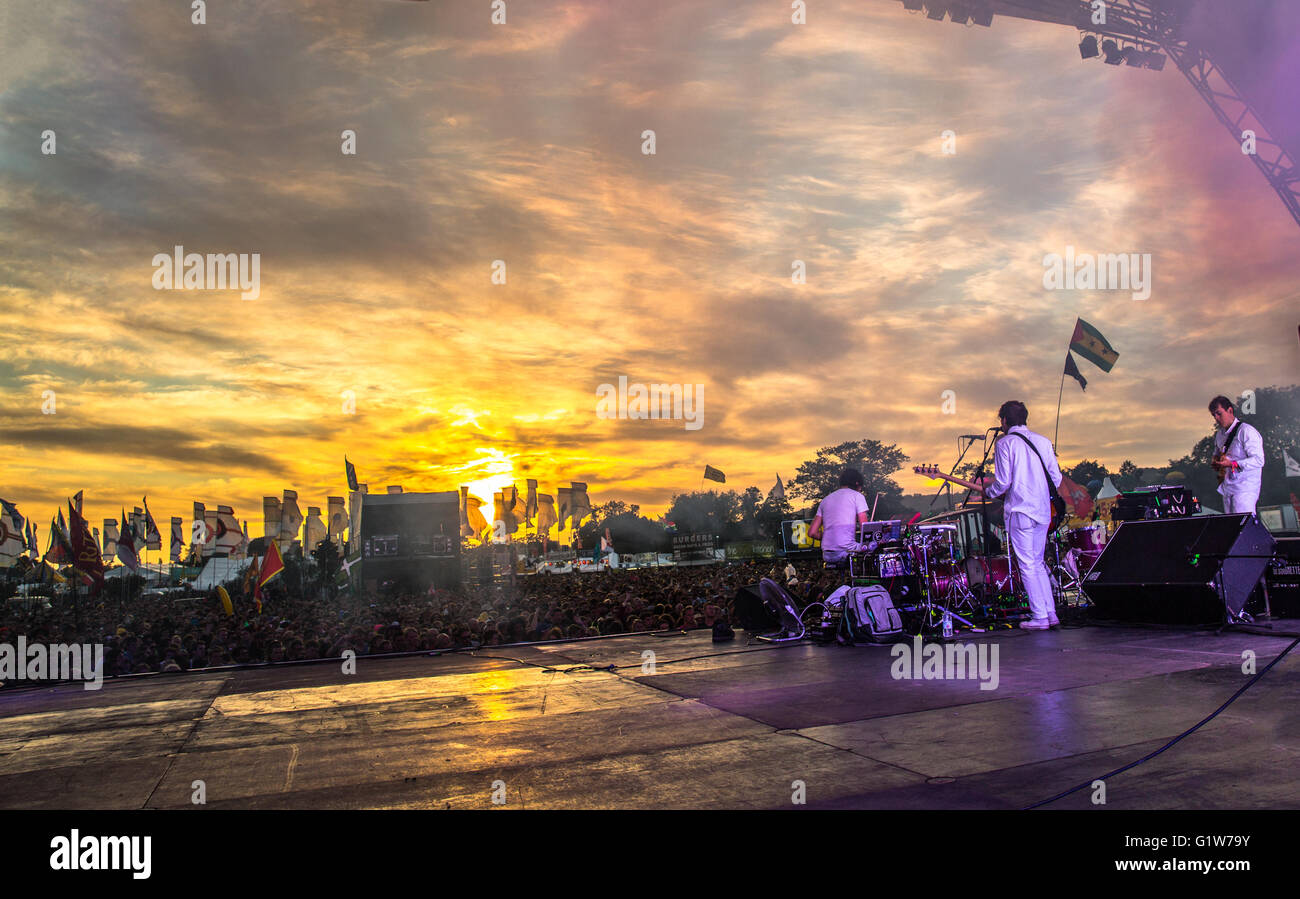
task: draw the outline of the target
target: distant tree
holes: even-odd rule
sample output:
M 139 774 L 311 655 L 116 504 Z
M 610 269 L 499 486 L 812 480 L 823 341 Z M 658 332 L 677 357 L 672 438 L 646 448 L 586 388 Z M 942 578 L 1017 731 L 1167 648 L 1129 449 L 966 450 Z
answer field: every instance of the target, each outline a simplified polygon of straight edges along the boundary
M 315 583 L 317 589 L 328 588 L 332 597 L 337 594 L 337 576 L 341 568 L 342 561 L 336 544 L 331 539 L 326 539 L 319 542 L 312 552 L 312 556 L 315 562 L 316 572 Z
M 1086 487 L 1093 481 L 1104 482 L 1104 478 L 1110 475 L 1109 469 L 1098 461 L 1085 459 L 1063 472 L 1068 477 L 1075 483 Z
M 675 524 L 678 534 L 702 533 L 724 534 L 732 524 L 740 520 L 740 499 L 733 489 L 725 492 L 707 491 L 674 495 L 665 518 Z
M 881 494 L 877 512 L 878 518 L 899 514 L 905 509 L 901 501 L 902 489 L 890 476 L 901 468 L 908 458 L 895 444 L 885 445 L 876 440 L 864 439 L 818 449 L 816 458 L 801 463 L 797 473 L 788 483 L 787 488 L 792 496 L 816 502 L 839 487 L 839 476 L 845 468 L 856 468 L 863 476 L 865 485 L 864 494 L 869 504 L 874 503 L 877 492 Z

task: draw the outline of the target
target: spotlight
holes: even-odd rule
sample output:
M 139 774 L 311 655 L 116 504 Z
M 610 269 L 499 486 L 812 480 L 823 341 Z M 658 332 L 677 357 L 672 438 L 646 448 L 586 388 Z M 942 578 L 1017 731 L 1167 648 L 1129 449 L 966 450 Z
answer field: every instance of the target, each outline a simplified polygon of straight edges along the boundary
M 1148 53 L 1134 48 L 1129 48 L 1127 55 L 1125 57 L 1125 64 L 1130 67 L 1143 67 L 1145 63 Z
M 1163 70 L 1166 59 L 1165 54 L 1155 52 L 1151 52 L 1147 54 L 1146 68 L 1157 71 Z
M 946 3 L 930 2 L 926 2 L 927 12 L 927 17 L 932 20 L 938 21 L 942 21 L 947 10 Z
M 1086 59 L 1093 58 L 1099 55 L 1098 42 L 1096 36 L 1088 35 L 1079 43 L 1079 49 L 1082 59 Z
M 970 19 L 970 15 L 968 7 L 963 3 L 958 2 L 950 4 L 949 13 L 951 22 L 964 25 L 968 23 Z
M 1102 50 L 1104 54 L 1104 63 L 1110 65 L 1119 65 L 1124 61 L 1128 53 L 1128 48 L 1120 48 L 1114 40 L 1108 39 L 1102 43 Z
M 914 12 L 922 10 L 923 6 L 922 0 L 902 0 L 905 10 Z
M 976 25 L 984 27 L 990 27 L 993 19 L 993 14 L 991 9 L 986 6 L 979 6 L 971 13 L 971 21 Z

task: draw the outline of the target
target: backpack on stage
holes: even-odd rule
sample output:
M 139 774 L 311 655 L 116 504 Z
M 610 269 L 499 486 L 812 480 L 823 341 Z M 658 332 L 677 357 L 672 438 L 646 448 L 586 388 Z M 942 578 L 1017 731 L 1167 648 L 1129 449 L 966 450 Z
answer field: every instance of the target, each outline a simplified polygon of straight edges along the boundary
M 844 623 L 854 641 L 885 643 L 893 642 L 904 636 L 901 617 L 894 605 L 889 593 L 882 585 L 851 588 L 844 598 Z

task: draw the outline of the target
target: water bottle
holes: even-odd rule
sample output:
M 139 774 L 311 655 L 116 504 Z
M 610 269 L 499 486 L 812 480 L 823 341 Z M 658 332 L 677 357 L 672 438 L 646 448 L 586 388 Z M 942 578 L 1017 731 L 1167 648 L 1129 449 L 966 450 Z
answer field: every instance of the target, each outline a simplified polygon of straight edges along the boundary
M 954 638 L 954 631 L 952 617 L 950 612 L 945 610 L 942 623 L 942 635 L 945 640 Z

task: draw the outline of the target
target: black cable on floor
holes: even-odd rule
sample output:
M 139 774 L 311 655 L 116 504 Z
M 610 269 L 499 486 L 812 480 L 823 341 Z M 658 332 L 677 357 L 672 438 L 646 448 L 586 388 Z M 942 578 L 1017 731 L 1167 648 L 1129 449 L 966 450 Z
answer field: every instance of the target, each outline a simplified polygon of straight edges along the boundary
M 1027 806 L 1023 810 L 1031 810 L 1051 803 L 1080 790 L 1090 787 L 1097 780 L 1105 781 L 1112 777 L 1137 766 L 1159 755 L 1199 729 L 1218 715 L 1239 697 L 1300 643 L 1299 637 L 1253 677 L 1217 709 L 1192 727 L 1177 736 L 1158 749 L 1141 758 L 1122 767 L 1076 786 L 1052 797 Z

